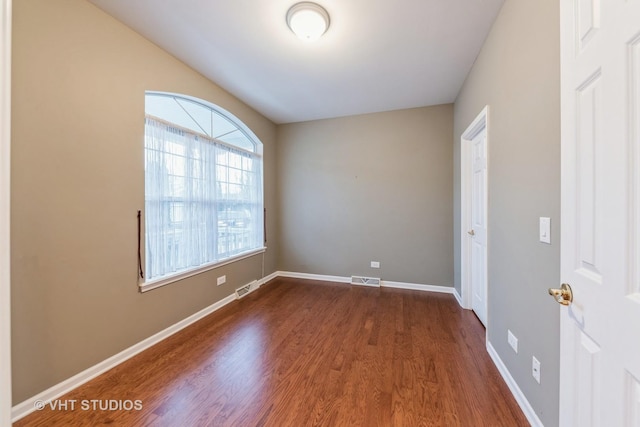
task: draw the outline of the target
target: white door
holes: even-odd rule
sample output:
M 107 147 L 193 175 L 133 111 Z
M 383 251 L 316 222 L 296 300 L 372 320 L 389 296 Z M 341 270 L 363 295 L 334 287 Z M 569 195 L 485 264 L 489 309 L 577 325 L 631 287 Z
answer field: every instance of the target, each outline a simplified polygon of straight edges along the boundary
M 561 308 L 560 426 L 640 426 L 640 102 L 640 0 L 561 0 L 562 178 L 561 279 L 573 288 L 573 304 Z
M 471 139 L 471 172 L 470 229 L 468 233 L 470 240 L 470 266 L 471 273 L 470 278 L 472 297 L 472 308 L 485 327 L 487 323 L 487 199 L 486 195 L 487 181 L 487 162 L 486 127 L 482 127 Z

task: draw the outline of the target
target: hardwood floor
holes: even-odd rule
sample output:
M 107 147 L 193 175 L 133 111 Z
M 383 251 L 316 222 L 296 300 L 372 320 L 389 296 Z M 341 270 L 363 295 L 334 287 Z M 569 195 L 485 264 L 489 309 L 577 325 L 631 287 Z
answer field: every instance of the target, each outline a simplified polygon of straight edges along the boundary
M 223 308 L 61 398 L 62 402 L 76 400 L 75 410 L 45 410 L 34 413 L 17 422 L 14 426 L 93 426 L 107 424 L 122 426 L 438 426 L 529 426 L 527 421 L 486 352 L 484 329 L 472 312 L 461 309 L 452 295 L 279 278 L 246 297 Z M 142 410 L 92 410 L 91 400 L 141 401 Z

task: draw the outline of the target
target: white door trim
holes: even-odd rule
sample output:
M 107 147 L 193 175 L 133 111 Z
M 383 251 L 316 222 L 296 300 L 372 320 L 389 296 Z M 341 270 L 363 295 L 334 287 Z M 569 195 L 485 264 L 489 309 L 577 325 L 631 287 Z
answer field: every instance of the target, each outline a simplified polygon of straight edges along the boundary
M 10 301 L 10 177 L 11 100 L 11 38 L 12 0 L 0 0 L 0 92 L 1 96 L 0 103 L 0 261 L 0 426 L 11 426 L 12 391 L 11 382 L 11 331 L 10 322 L 11 318 Z
M 472 309 L 472 304 L 471 277 L 470 279 L 471 269 L 469 265 L 471 245 L 466 232 L 471 221 L 471 181 L 472 177 L 470 172 L 471 168 L 472 155 L 471 152 L 472 146 L 471 142 L 476 135 L 484 129 L 486 132 L 486 145 L 488 153 L 489 141 L 489 107 L 487 104 L 473 121 L 461 135 L 461 213 L 460 234 L 461 252 L 460 256 L 461 262 L 461 293 L 462 307 L 466 309 Z M 485 194 L 488 200 L 488 189 L 486 189 Z M 489 168 L 489 164 L 487 164 L 487 175 Z

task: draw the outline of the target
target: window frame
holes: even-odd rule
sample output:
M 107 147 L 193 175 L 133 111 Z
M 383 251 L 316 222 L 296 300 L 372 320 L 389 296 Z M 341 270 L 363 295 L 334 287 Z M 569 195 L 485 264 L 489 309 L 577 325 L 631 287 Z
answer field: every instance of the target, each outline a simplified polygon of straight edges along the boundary
M 262 245 L 227 257 L 193 267 L 186 268 L 172 273 L 156 277 L 151 280 L 140 278 L 138 284 L 140 292 L 145 292 L 178 281 L 233 263 L 264 253 L 266 249 L 266 234 L 264 228 L 265 217 L 264 212 L 264 167 L 263 144 L 259 138 L 236 116 L 220 106 L 199 98 L 183 94 L 167 92 L 151 91 L 145 91 L 145 104 L 147 95 L 183 99 L 198 104 L 221 116 L 236 127 L 254 146 L 254 151 L 250 153 L 260 159 L 260 182 L 259 186 L 262 215 L 263 226 L 261 227 Z M 146 245 L 147 241 L 145 212 L 147 199 L 146 188 L 146 171 L 145 174 L 145 210 L 143 210 L 143 220 L 141 224 L 141 264 L 146 267 Z M 212 137 L 209 138 L 229 147 L 249 153 L 250 151 L 243 147 Z M 164 118 L 159 118 L 165 122 L 173 123 Z M 143 143 L 143 154 L 147 144 Z M 145 108 L 145 122 L 148 115 Z M 143 136 L 143 142 L 146 135 L 146 129 Z

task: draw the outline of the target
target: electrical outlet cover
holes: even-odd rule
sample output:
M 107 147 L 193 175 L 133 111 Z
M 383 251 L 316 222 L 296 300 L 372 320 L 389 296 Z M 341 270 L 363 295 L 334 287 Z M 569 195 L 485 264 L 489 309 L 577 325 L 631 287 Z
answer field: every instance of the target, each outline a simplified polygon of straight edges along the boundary
M 513 333 L 509 330 L 508 331 L 508 342 L 516 354 L 518 353 L 518 340 Z
M 539 360 L 534 356 L 532 358 L 532 375 L 536 381 L 540 384 L 540 374 L 541 368 Z

